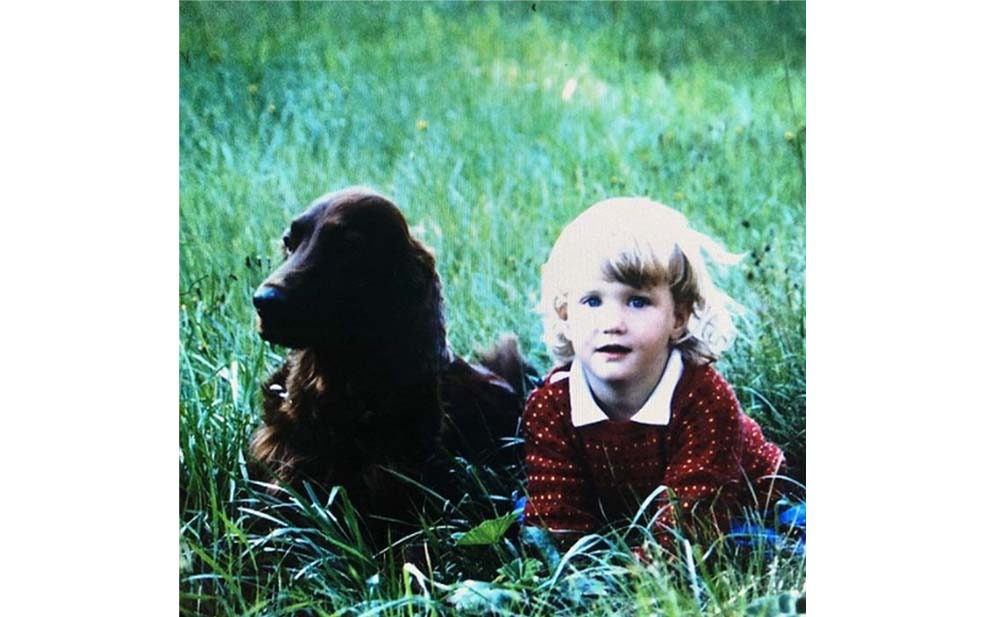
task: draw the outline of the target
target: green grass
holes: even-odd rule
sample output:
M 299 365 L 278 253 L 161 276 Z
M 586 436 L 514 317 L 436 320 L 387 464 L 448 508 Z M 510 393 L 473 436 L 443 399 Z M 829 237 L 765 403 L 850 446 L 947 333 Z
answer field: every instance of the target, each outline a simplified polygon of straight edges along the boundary
M 719 277 L 726 290 L 750 309 L 738 341 L 719 364 L 747 411 L 786 452 L 796 480 L 805 478 L 805 222 L 805 10 L 797 3 L 644 4 L 492 3 L 181 3 L 180 8 L 180 502 L 182 608 L 189 614 L 447 614 L 470 611 L 469 598 L 489 593 L 508 614 L 743 614 L 805 585 L 804 558 L 777 554 L 758 559 L 700 547 L 693 572 L 636 565 L 622 547 L 620 529 L 559 562 L 518 538 L 503 538 L 489 546 L 457 546 L 454 539 L 486 517 L 479 504 L 456 504 L 436 528 L 427 520 L 416 545 L 428 547 L 429 563 L 403 570 L 400 550 L 377 556 L 359 548 L 350 516 L 331 520 L 301 494 L 284 518 L 247 483 L 244 468 L 248 437 L 259 419 L 259 385 L 284 354 L 256 337 L 250 296 L 278 259 L 278 238 L 287 221 L 315 197 L 350 184 L 368 184 L 394 197 L 422 241 L 434 248 L 443 281 L 451 345 L 463 355 L 491 343 L 501 331 L 514 331 L 541 373 L 550 367 L 534 308 L 540 267 L 562 225 L 593 202 L 615 195 L 645 194 L 682 210 L 696 226 L 749 256 L 740 267 Z M 570 78 L 578 84 L 570 101 L 560 95 Z

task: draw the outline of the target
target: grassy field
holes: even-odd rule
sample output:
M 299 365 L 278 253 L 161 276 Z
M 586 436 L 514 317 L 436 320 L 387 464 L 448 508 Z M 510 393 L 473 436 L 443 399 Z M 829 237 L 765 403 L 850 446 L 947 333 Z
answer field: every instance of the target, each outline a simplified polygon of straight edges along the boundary
M 368 184 L 393 197 L 423 241 L 435 250 L 444 287 L 451 344 L 461 355 L 488 344 L 502 331 L 514 331 L 540 373 L 550 368 L 534 306 L 540 268 L 561 226 L 589 204 L 614 195 L 646 195 L 680 209 L 700 228 L 748 258 L 718 279 L 749 310 L 738 341 L 719 364 L 747 411 L 786 452 L 795 481 L 805 479 L 805 208 L 805 7 L 800 3 L 331 3 L 181 3 L 180 7 L 180 589 L 184 614 L 508 614 L 601 615 L 785 614 L 790 598 L 805 589 L 805 556 L 791 551 L 757 550 L 752 554 L 697 545 L 677 567 L 634 563 L 623 543 L 623 530 L 588 539 L 561 557 L 535 538 L 497 537 L 487 545 L 459 546 L 455 540 L 484 517 L 456 511 L 439 526 L 423 523 L 428 560 L 403 568 L 398 550 L 376 555 L 363 547 L 346 517 L 333 519 L 299 495 L 288 525 L 245 479 L 246 443 L 259 418 L 260 384 L 286 352 L 257 338 L 250 296 L 279 258 L 279 236 L 288 220 L 316 196 L 352 184 Z M 257 534 L 254 523 L 267 516 L 278 532 Z

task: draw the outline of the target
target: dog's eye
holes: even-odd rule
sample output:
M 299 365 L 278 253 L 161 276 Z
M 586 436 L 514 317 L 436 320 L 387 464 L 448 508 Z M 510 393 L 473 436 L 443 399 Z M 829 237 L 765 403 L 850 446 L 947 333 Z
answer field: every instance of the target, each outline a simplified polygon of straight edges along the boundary
M 283 252 L 287 255 L 291 254 L 295 247 L 292 241 L 291 234 L 287 233 L 282 237 L 283 245 Z
M 293 220 L 282 237 L 284 251 L 286 255 L 291 253 L 297 249 L 300 242 L 305 236 L 307 225 L 303 220 Z

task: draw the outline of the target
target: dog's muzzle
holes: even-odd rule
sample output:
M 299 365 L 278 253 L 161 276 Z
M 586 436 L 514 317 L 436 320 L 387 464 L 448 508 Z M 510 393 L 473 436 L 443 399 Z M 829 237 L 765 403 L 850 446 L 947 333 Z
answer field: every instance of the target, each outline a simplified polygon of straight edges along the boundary
M 262 315 L 276 313 L 284 312 L 287 302 L 283 293 L 276 288 L 265 286 L 260 286 L 253 296 L 253 304 L 256 310 Z

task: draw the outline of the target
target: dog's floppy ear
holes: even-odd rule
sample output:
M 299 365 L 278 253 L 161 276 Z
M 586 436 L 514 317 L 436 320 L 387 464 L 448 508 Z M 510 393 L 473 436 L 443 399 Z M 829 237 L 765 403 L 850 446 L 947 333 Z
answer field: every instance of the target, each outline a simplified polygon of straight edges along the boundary
M 395 276 L 410 276 L 418 283 L 429 284 L 435 275 L 435 261 L 432 251 L 416 238 L 412 234 L 404 215 L 395 203 L 386 197 L 367 189 L 354 204 L 353 212 L 347 214 L 347 220 L 355 223 L 372 245 L 367 248 L 378 254 L 394 271 Z
M 401 286 L 409 290 L 409 300 L 415 298 L 428 303 L 427 310 L 433 311 L 438 309 L 441 302 L 441 284 L 437 273 L 435 259 L 432 253 L 425 246 L 412 236 L 408 234 L 405 249 L 405 254 L 394 274 L 395 278 Z

